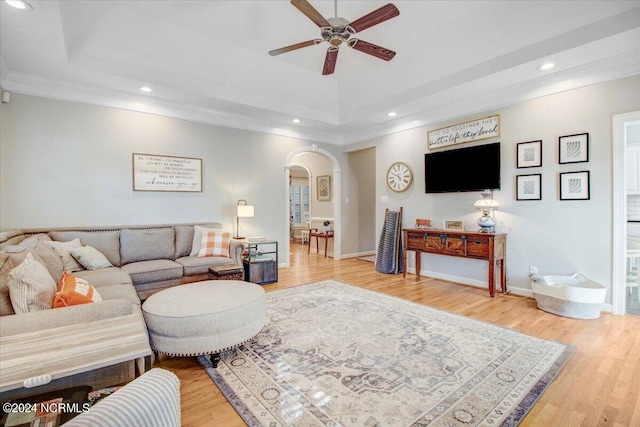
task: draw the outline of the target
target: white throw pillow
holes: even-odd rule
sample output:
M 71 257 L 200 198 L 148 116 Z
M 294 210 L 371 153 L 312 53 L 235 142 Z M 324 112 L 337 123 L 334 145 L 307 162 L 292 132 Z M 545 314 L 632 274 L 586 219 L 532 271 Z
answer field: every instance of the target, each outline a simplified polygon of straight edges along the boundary
M 196 225 L 194 227 L 194 236 L 192 244 L 192 248 L 191 252 L 189 256 L 196 257 L 200 251 L 202 239 L 202 231 L 211 232 L 215 232 L 222 231 L 222 227 L 216 228 L 206 228 Z
M 77 262 L 70 252 L 75 249 L 83 247 L 78 237 L 77 238 L 67 242 L 51 241 L 44 241 L 43 243 L 53 248 L 58 254 L 63 261 L 64 271 L 71 272 L 79 271 L 83 269 L 82 265 Z
M 21 263 L 9 273 L 7 286 L 9 287 L 10 298 L 12 306 L 16 314 L 48 309 L 52 308 L 53 300 L 56 290 L 56 283 L 47 270 L 41 263 L 35 260 L 29 252 L 22 263 Z
M 90 270 L 97 270 L 105 268 L 112 267 L 112 265 L 108 260 L 101 252 L 94 248 L 90 246 L 85 246 L 71 250 L 71 254 L 85 269 Z

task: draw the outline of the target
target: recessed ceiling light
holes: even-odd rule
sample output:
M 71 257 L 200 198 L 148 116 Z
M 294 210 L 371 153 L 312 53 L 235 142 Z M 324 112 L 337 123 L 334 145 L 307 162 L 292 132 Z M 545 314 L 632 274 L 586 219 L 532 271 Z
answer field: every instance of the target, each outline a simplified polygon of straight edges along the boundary
M 295 119 L 292 120 L 293 123 L 300 123 L 300 119 L 295 118 Z
M 147 86 L 143 86 L 139 87 L 139 90 L 146 93 L 150 93 L 153 92 L 153 89 Z
M 11 6 L 15 8 L 23 10 L 30 9 L 31 5 L 22 0 L 5 0 L 6 3 Z
M 395 112 L 390 112 L 386 115 L 389 117 L 393 117 L 397 116 L 397 113 Z
M 538 69 L 542 71 L 545 71 L 553 68 L 555 65 L 554 63 L 548 62 L 550 63 L 545 63 L 539 66 Z

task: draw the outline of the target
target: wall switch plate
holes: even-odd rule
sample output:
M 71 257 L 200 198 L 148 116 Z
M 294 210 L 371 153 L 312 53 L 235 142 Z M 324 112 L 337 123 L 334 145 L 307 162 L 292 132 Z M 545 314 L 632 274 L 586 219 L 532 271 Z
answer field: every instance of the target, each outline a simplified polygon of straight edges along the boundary
M 380 203 L 388 203 L 389 201 L 389 197 L 387 196 L 381 196 L 380 199 Z

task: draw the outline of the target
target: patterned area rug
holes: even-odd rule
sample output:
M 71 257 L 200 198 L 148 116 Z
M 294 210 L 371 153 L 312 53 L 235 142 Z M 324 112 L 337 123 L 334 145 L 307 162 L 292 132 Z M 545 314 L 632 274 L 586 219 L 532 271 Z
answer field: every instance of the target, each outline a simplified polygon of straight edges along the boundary
M 569 346 L 532 337 L 507 329 L 379 293 L 332 281 L 328 281 L 267 293 L 268 324 L 255 338 L 237 349 L 224 352 L 218 367 L 214 369 L 206 357 L 199 357 L 208 373 L 249 426 L 514 426 L 518 424 L 557 374 L 573 350 Z

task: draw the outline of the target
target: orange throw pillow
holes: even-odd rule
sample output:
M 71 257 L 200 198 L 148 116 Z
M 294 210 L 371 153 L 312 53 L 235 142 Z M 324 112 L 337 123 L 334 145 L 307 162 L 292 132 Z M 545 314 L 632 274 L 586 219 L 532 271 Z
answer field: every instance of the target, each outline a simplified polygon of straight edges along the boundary
M 53 308 L 57 308 L 82 304 L 103 301 L 97 290 L 85 280 L 74 276 L 66 272 L 65 271 L 57 286 L 57 291 L 55 294 L 53 304 Z
M 229 253 L 231 234 L 227 232 L 209 231 L 202 230 L 201 247 L 197 255 L 199 257 L 209 257 L 213 256 L 230 257 L 230 251 Z

